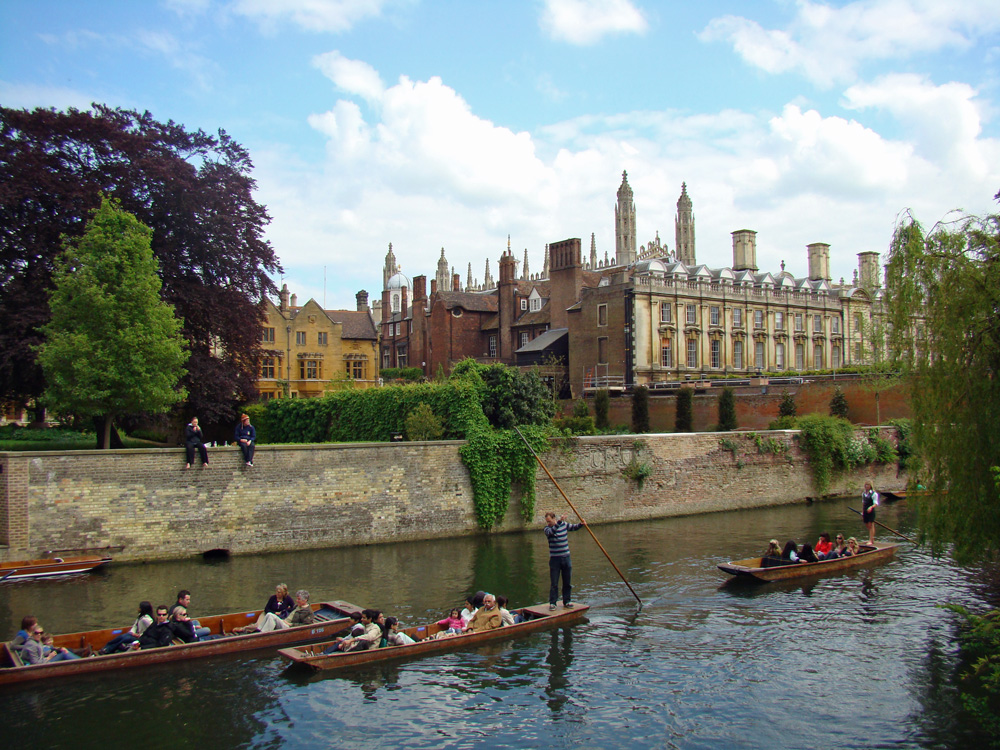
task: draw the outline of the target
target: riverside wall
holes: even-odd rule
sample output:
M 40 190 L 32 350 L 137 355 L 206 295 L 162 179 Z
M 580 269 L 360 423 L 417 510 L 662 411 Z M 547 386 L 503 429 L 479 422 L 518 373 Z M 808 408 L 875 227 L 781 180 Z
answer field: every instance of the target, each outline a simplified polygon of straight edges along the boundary
M 422 443 L 289 445 L 258 447 L 254 468 L 244 467 L 236 448 L 210 448 L 210 467 L 184 470 L 183 449 L 0 453 L 0 561 L 107 548 L 119 562 L 181 558 L 221 549 L 241 554 L 482 534 L 476 525 L 469 474 L 459 456 L 460 440 Z M 582 515 L 591 523 L 634 520 L 791 503 L 816 495 L 806 456 L 798 449 L 794 431 L 750 433 L 657 434 L 587 437 L 555 442 L 542 459 Z M 532 520 L 522 521 L 520 497 L 515 493 L 505 520 L 492 533 L 540 526 L 545 511 L 569 512 L 566 503 L 541 469 L 536 472 L 537 499 Z M 858 494 L 865 479 L 884 490 L 904 489 L 907 479 L 893 465 L 869 467 L 835 478 L 828 494 Z M 642 484 L 626 476 L 628 466 L 647 464 L 652 472 Z

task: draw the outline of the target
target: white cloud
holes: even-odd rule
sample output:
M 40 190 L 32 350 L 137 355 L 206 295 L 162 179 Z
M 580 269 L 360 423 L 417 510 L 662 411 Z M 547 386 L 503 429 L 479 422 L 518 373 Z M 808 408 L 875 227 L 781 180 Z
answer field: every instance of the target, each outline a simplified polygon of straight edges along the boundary
M 372 66 L 365 62 L 346 58 L 337 51 L 333 51 L 314 57 L 313 64 L 340 89 L 346 93 L 360 96 L 369 101 L 377 101 L 383 94 L 384 86 L 378 73 Z
M 577 45 L 591 45 L 608 35 L 624 33 L 644 33 L 648 27 L 645 17 L 629 0 L 546 0 L 544 10 L 539 20 L 541 28 L 553 39 Z
M 234 12 L 257 21 L 263 29 L 279 22 L 287 20 L 308 31 L 337 33 L 350 30 L 355 24 L 368 18 L 379 17 L 384 9 L 393 0 L 234 0 L 231 7 Z
M 808 0 L 798 0 L 794 17 L 784 29 L 766 29 L 756 22 L 740 16 L 729 15 L 712 20 L 699 36 L 702 41 L 726 40 L 747 63 L 769 73 L 798 72 L 822 87 L 840 81 L 849 81 L 856 77 L 858 68 L 867 61 L 905 58 L 914 54 L 966 48 L 1000 29 L 1000 18 L 994 0 L 965 0 L 960 3 L 943 3 L 936 0 L 860 0 L 838 7 Z

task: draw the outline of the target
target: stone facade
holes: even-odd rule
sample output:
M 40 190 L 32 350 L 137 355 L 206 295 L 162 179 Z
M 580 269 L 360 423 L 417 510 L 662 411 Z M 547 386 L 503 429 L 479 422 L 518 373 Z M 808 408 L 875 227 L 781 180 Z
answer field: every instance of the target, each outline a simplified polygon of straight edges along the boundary
M 14 560 L 80 549 L 110 548 L 117 561 L 181 558 L 220 548 L 241 554 L 478 534 L 468 473 L 458 454 L 459 440 L 430 443 L 259 446 L 253 470 L 244 468 L 235 448 L 210 449 L 212 465 L 205 469 L 183 470 L 183 452 L 176 449 L 0 454 L 0 558 Z M 580 438 L 542 458 L 587 521 L 594 523 L 634 520 L 793 502 L 814 494 L 806 458 L 797 449 L 791 431 L 767 434 L 789 448 L 785 455 L 759 453 L 751 440 L 736 433 L 724 436 L 741 443 L 738 457 L 721 447 L 718 433 Z M 906 482 L 892 465 L 837 478 L 831 492 L 856 493 L 868 477 L 881 489 L 902 489 Z M 535 517 L 528 527 L 540 527 L 546 509 L 566 510 L 565 502 L 539 469 Z M 652 474 L 641 487 L 622 473 L 633 459 L 651 464 Z M 515 497 L 499 532 L 523 529 L 518 501 Z

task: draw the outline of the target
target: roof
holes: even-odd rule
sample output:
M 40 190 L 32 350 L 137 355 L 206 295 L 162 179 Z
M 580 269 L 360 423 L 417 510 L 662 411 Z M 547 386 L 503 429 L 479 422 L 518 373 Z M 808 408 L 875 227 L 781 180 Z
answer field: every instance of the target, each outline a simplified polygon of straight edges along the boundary
M 518 349 L 516 353 L 525 353 L 537 351 L 543 351 L 562 338 L 568 335 L 568 328 L 556 328 L 547 331 L 534 338 L 524 346 Z
M 455 292 L 437 292 L 436 296 L 437 300 L 442 302 L 448 310 L 458 307 L 471 312 L 496 312 L 498 308 L 497 297 L 495 293 L 483 293 Z
M 367 311 L 331 310 L 326 312 L 333 321 L 342 324 L 342 339 L 358 339 L 377 340 L 378 336 L 373 320 Z

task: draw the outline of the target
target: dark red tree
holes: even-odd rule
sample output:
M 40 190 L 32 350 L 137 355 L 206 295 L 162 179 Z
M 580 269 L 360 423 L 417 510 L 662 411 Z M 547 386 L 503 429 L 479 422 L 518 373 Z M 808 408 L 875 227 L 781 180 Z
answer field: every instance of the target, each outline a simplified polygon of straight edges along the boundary
M 265 208 L 253 199 L 252 163 L 247 151 L 221 130 L 217 135 L 189 131 L 179 124 L 157 122 L 151 115 L 94 104 L 92 111 L 18 110 L 0 107 L 0 397 L 23 400 L 39 395 L 45 386 L 32 348 L 41 342 L 40 326 L 48 320 L 48 295 L 53 261 L 64 238 L 77 239 L 103 193 L 114 198 L 153 230 L 152 248 L 160 264 L 164 299 L 177 308 L 192 355 L 187 365 L 188 408 L 205 422 L 232 421 L 237 403 L 253 397 L 259 360 L 263 296 L 277 291 L 270 277 L 282 268 L 263 232 L 270 220 Z

